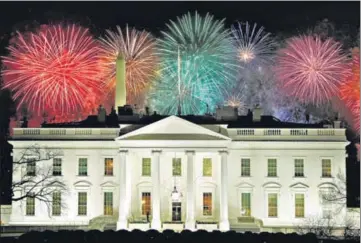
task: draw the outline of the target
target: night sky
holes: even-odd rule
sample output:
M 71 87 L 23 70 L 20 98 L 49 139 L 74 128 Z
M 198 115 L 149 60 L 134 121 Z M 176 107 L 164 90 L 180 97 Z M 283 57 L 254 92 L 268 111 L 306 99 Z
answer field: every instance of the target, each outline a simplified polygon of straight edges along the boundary
M 51 21 L 65 20 L 82 24 L 90 28 L 95 35 L 103 34 L 104 29 L 113 28 L 117 25 L 124 26 L 125 24 L 148 30 L 157 35 L 161 29 L 165 29 L 165 23 L 189 11 L 197 11 L 201 13 L 211 12 L 216 18 L 226 18 L 226 23 L 228 27 L 236 21 L 246 21 L 255 22 L 264 26 L 269 31 L 275 33 L 279 32 L 297 34 L 313 26 L 319 21 L 326 18 L 333 22 L 338 26 L 347 25 L 355 29 L 359 27 L 360 17 L 360 2 L 274 2 L 195 2 L 191 1 L 187 2 L 182 1 L 176 2 L 143 2 L 137 1 L 133 2 L 0 2 L 0 9 L 0 45 L 2 54 L 11 32 L 35 21 L 41 24 L 45 24 Z

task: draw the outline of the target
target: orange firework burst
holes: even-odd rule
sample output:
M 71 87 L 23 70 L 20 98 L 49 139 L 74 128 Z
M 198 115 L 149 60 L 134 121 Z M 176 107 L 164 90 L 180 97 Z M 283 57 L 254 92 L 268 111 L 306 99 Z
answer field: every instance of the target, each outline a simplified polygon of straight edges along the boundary
M 340 87 L 340 95 L 341 99 L 350 110 L 354 118 L 354 127 L 358 132 L 360 129 L 360 55 L 359 48 L 355 48 L 353 51 L 352 74 L 348 75 L 345 79 L 343 83 Z
M 126 98 L 133 100 L 143 92 L 144 90 L 153 79 L 156 74 L 156 70 L 158 62 L 156 55 L 156 41 L 151 35 L 151 34 L 145 31 L 139 31 L 133 28 L 131 29 L 127 26 L 123 32 L 119 26 L 117 26 L 117 32 L 115 32 L 108 30 L 106 36 L 101 39 L 102 46 L 101 57 L 102 58 L 104 67 L 107 71 L 107 84 L 106 86 L 109 93 L 113 95 L 115 86 L 116 62 L 117 57 L 121 55 L 125 58 L 126 64 L 126 86 L 129 96 Z

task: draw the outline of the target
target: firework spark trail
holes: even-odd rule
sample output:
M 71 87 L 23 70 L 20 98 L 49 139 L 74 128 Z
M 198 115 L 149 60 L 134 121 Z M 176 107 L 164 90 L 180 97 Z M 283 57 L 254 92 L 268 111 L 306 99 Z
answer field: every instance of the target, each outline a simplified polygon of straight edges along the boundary
M 231 29 L 233 36 L 233 43 L 237 49 L 238 58 L 243 65 L 260 66 L 266 65 L 270 63 L 274 56 L 277 45 L 273 39 L 270 34 L 264 31 L 264 27 L 257 28 L 257 24 L 253 24 L 253 28 L 247 21 L 244 25 L 242 22 L 232 26 Z
M 126 64 L 126 88 L 130 95 L 128 99 L 131 99 L 138 95 L 152 82 L 155 77 L 158 64 L 158 59 L 156 53 L 156 40 L 151 35 L 151 34 L 145 31 L 139 31 L 133 28 L 131 29 L 127 26 L 124 31 L 117 25 L 117 31 L 115 32 L 108 30 L 104 38 L 100 39 L 102 45 L 101 58 L 103 61 L 103 66 L 107 73 L 107 88 L 108 93 L 114 93 L 116 68 L 115 62 L 118 56 L 121 55 L 125 58 Z
M 343 83 L 340 88 L 340 95 L 341 99 L 350 110 L 354 118 L 352 122 L 356 130 L 360 132 L 360 63 L 359 48 L 353 50 L 352 73 L 346 77 Z
M 30 110 L 37 114 L 41 113 L 45 110 L 56 114 L 70 113 L 76 111 L 81 113 L 84 108 L 83 98 L 91 93 L 95 96 L 100 95 L 101 91 L 102 70 L 97 55 L 99 48 L 96 42 L 90 34 L 88 29 L 75 25 L 44 25 L 33 33 L 22 33 L 18 32 L 8 48 L 10 53 L 8 57 L 3 57 L 4 69 L 2 73 L 4 80 L 4 88 L 8 88 L 14 92 L 14 98 L 19 101 L 18 107 L 26 104 Z M 93 103 L 94 107 L 98 105 Z
M 342 81 L 349 71 L 347 64 L 346 65 L 347 57 L 341 52 L 341 45 L 331 39 L 322 42 L 319 37 L 305 36 L 291 38 L 287 43 L 287 46 L 279 51 L 277 63 L 275 70 L 280 85 L 289 96 L 293 96 L 303 102 L 319 105 L 328 100 L 333 96 L 337 95 L 339 86 L 341 85 Z

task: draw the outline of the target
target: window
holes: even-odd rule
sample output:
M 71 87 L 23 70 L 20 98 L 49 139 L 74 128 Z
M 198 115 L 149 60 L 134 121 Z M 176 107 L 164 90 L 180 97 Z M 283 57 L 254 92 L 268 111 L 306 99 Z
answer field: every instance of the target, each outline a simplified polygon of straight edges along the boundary
M 147 215 L 149 214 L 150 216 L 151 210 L 151 193 L 149 192 L 143 192 L 142 195 L 142 215 Z
M 143 158 L 142 161 L 142 176 L 151 176 L 151 159 L 149 158 Z
M 304 194 L 295 194 L 295 217 L 298 218 L 303 218 L 304 216 Z
M 61 214 L 61 193 L 59 192 L 53 192 L 52 210 L 52 215 L 55 216 L 60 216 Z
M 87 193 L 85 192 L 79 192 L 78 195 L 78 215 L 87 215 Z
M 304 175 L 304 163 L 303 159 L 295 159 L 294 163 L 295 167 L 295 177 L 303 177 Z
M 320 201 L 322 209 L 322 217 L 324 218 L 328 218 L 332 217 L 332 203 L 329 199 L 329 195 L 332 195 L 332 192 L 328 191 L 324 191 L 320 192 Z
M 61 176 L 62 174 L 62 159 L 60 158 L 54 158 L 53 161 L 53 176 Z
M 26 175 L 29 176 L 35 176 L 36 174 L 36 163 L 35 159 L 27 159 L 26 170 Z
M 278 217 L 278 197 L 277 193 L 269 193 L 268 196 L 268 217 Z
M 108 176 L 113 176 L 113 158 L 106 158 L 104 159 L 105 171 L 105 175 Z
M 113 193 L 111 192 L 104 192 L 104 215 L 113 215 Z
M 203 193 L 203 215 L 206 216 L 211 216 L 212 214 L 212 193 Z
M 322 159 L 322 177 L 331 177 L 331 160 L 329 159 Z
M 79 166 L 78 170 L 79 172 L 79 176 L 87 176 L 87 158 L 79 158 Z
M 27 197 L 26 200 L 26 215 L 29 216 L 34 216 L 35 214 L 35 198 L 33 197 Z
M 173 176 L 181 176 L 181 158 L 173 158 L 172 164 L 173 172 Z
M 275 159 L 268 159 L 268 177 L 277 177 L 277 160 Z
M 241 196 L 242 209 L 242 213 L 245 213 L 241 216 L 247 216 L 247 217 L 251 216 L 251 194 L 249 193 L 242 193 Z
M 250 176 L 250 159 L 241 159 L 241 176 Z
M 212 175 L 212 159 L 210 158 L 204 158 L 203 161 L 203 176 L 207 177 L 211 177 Z

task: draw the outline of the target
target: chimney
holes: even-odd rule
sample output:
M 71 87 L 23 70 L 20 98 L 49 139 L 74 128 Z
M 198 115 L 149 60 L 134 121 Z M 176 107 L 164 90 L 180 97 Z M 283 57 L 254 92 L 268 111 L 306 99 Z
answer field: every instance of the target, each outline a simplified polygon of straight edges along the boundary
M 261 117 L 263 114 L 263 109 L 257 104 L 253 111 L 253 122 L 259 122 L 261 121 Z
M 105 109 L 101 104 L 98 109 L 98 113 L 97 118 L 98 122 L 103 123 L 105 123 L 106 117 L 106 111 Z
M 334 121 L 333 120 L 333 125 L 335 129 L 337 129 L 341 128 L 341 121 L 338 120 L 338 116 L 337 115 Z

